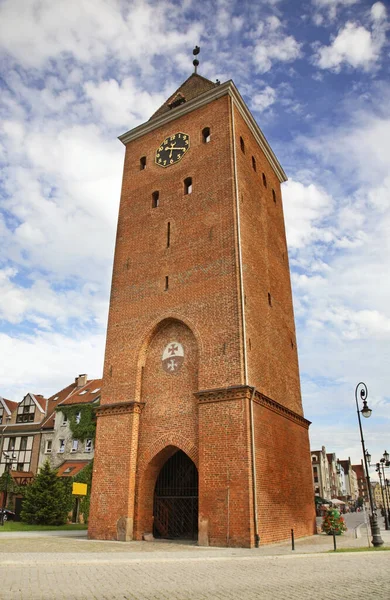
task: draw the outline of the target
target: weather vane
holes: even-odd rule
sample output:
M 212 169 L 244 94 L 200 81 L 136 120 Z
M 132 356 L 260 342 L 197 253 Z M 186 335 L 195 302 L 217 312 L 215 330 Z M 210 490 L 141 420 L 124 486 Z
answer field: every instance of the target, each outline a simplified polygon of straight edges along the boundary
M 195 75 L 197 72 L 197 68 L 199 64 L 199 60 L 196 58 L 193 60 L 194 70 Z M 193 55 L 196 56 L 198 55 L 200 51 L 200 47 L 199 46 L 195 46 L 195 47 L 193 50 Z

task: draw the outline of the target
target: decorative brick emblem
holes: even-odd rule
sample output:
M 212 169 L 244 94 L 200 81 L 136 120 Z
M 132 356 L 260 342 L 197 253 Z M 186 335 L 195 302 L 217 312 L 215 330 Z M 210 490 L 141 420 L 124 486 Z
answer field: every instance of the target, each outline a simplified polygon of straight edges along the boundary
M 164 370 L 169 373 L 174 373 L 179 371 L 184 361 L 184 350 L 182 345 L 175 341 L 171 341 L 165 348 L 162 355 L 162 365 Z

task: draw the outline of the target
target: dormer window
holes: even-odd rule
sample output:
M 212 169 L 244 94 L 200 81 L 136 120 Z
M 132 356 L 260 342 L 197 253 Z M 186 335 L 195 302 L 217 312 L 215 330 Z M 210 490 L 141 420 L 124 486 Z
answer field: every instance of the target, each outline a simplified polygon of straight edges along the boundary
M 170 109 L 177 107 L 186 102 L 186 100 L 183 95 L 179 93 L 173 99 L 168 105 Z

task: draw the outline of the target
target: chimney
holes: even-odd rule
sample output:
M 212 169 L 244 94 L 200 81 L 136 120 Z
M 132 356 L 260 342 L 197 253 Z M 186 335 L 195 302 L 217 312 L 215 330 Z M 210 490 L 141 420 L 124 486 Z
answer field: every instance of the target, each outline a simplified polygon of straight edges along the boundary
M 77 387 L 80 388 L 86 385 L 87 383 L 87 374 L 80 374 L 79 376 L 75 378 L 75 382 Z

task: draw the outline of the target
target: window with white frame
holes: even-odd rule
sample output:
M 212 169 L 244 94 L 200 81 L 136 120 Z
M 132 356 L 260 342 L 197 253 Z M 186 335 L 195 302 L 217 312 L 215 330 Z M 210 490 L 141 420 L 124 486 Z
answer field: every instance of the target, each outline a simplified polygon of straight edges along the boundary
M 81 411 L 78 411 L 76 414 L 76 415 L 75 419 L 77 424 L 79 424 L 81 419 Z
M 52 440 L 47 440 L 45 446 L 45 453 L 51 453 L 52 449 Z
M 64 439 L 60 439 L 59 442 L 59 453 L 63 453 L 65 450 L 65 441 Z
M 64 413 L 63 416 L 62 422 L 62 426 L 66 426 L 68 422 L 68 417 L 66 413 Z
M 72 444 L 71 452 L 77 452 L 78 448 L 78 442 L 79 444 L 78 440 L 74 440 L 73 439 Z
M 87 439 L 85 443 L 85 452 L 92 452 L 92 439 Z

